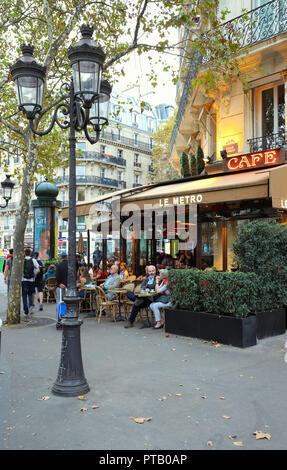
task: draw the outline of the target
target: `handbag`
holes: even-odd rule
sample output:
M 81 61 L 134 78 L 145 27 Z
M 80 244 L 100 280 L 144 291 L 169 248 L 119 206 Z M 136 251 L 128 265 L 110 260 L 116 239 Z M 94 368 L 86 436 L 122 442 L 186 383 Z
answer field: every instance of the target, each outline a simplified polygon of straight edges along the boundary
M 168 294 L 160 294 L 159 297 L 155 298 L 154 302 L 160 302 L 165 304 L 169 303 L 170 297 L 170 295 Z

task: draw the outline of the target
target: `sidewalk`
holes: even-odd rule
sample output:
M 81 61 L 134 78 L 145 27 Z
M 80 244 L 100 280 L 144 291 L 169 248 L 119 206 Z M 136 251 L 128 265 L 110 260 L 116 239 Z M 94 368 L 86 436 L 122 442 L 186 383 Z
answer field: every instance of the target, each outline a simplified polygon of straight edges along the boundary
M 61 348 L 62 330 L 55 330 L 55 304 L 44 305 L 44 312 L 35 311 L 35 319 L 43 322 L 43 326 L 33 326 L 29 324 L 2 328 L 0 375 L 0 422 L 1 440 L 0 449 L 24 450 L 85 450 L 90 449 L 117 450 L 138 449 L 148 451 L 165 450 L 210 450 L 214 449 L 249 450 L 286 449 L 287 435 L 285 417 L 287 413 L 286 391 L 287 387 L 287 365 L 284 361 L 284 347 L 287 334 L 260 341 L 258 345 L 244 350 L 194 339 L 165 334 L 164 330 L 139 329 L 140 323 L 128 330 L 124 329 L 124 322 L 114 323 L 108 318 L 103 318 L 99 325 L 94 319 L 85 319 L 81 329 L 82 354 L 85 374 L 91 389 L 85 402 L 75 398 L 55 397 L 50 390 L 57 376 Z M 0 285 L 1 305 L 0 316 L 5 319 L 6 289 Z M 255 439 L 254 431 L 261 431 L 271 435 L 271 439 Z M 137 424 L 130 416 L 152 418 L 142 424 Z M 234 444 L 242 441 L 242 446 Z

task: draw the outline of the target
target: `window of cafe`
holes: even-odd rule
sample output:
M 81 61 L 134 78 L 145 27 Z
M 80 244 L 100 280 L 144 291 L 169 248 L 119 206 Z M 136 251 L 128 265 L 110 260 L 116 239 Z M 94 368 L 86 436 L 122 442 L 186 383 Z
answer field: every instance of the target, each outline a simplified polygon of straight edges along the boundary
M 257 138 L 261 137 L 262 139 L 260 149 L 276 148 L 280 146 L 279 138 L 285 140 L 285 92 L 283 84 L 273 86 L 269 84 L 255 89 L 255 106 L 254 121 L 255 135 Z

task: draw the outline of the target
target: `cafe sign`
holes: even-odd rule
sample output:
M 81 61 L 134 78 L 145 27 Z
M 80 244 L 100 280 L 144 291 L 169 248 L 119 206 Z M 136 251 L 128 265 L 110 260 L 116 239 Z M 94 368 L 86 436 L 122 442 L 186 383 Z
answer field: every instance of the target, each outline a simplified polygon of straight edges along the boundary
M 224 169 L 228 172 L 267 167 L 285 162 L 285 150 L 281 148 L 279 149 L 275 149 L 267 150 L 260 152 L 245 154 L 224 159 Z
M 161 199 L 158 201 L 159 207 L 175 206 L 182 205 L 198 204 L 202 202 L 203 198 L 202 194 L 195 194 L 190 195 L 186 195 L 169 197 Z

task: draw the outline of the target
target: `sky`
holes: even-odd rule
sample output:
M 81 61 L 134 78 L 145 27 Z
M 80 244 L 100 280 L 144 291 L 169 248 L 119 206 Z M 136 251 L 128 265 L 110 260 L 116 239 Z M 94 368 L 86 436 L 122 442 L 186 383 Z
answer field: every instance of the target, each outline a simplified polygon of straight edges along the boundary
M 162 71 L 163 65 L 161 64 L 155 64 L 157 55 L 157 52 L 150 52 L 139 56 L 136 52 L 132 52 L 128 63 L 124 64 L 125 76 L 120 79 L 118 83 L 113 86 L 113 92 L 118 93 L 123 93 L 128 96 L 131 96 L 137 99 L 144 100 L 154 106 L 162 103 L 175 106 L 176 87 L 172 82 L 170 73 Z M 154 57 L 154 67 L 158 76 L 158 84 L 155 89 L 146 78 L 146 73 L 150 71 L 150 63 L 148 56 Z M 170 65 L 177 70 L 179 66 L 179 57 L 176 55 L 165 54 L 164 60 Z M 174 43 L 177 39 L 177 34 L 175 31 L 174 36 Z

